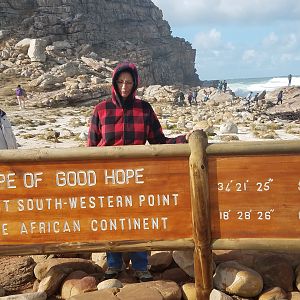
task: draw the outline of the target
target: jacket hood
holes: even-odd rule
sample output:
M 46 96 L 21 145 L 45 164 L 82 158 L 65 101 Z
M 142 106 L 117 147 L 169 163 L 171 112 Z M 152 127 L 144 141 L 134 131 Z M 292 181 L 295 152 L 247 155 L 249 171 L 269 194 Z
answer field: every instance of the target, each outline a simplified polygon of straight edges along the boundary
M 115 69 L 114 69 L 112 77 L 112 98 L 114 102 L 123 107 L 128 105 L 134 101 L 139 81 L 138 72 L 136 67 L 135 64 L 131 63 L 119 63 Z M 133 81 L 133 86 L 130 94 L 126 100 L 125 102 L 123 98 L 120 94 L 118 88 L 117 81 L 121 73 L 123 73 L 124 72 L 128 72 L 132 75 Z

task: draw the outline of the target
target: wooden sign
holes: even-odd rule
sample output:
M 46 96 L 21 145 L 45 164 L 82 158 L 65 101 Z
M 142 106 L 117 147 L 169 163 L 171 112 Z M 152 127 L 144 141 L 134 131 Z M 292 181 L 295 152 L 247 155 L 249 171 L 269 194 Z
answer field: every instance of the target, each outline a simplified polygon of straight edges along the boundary
M 299 203 L 300 197 L 300 154 L 263 154 L 258 155 L 238 155 L 234 156 L 230 155 L 225 156 L 223 155 L 210 156 L 208 160 L 210 204 L 211 216 L 212 239 L 260 238 L 299 238 L 300 234 L 300 207 Z
M 95 242 L 173 240 L 188 238 L 192 238 L 191 206 L 188 155 L 175 155 L 170 152 L 171 148 L 167 146 L 168 154 L 151 157 L 154 148 L 145 156 L 138 152 L 141 148 L 135 147 L 138 158 L 133 155 L 123 155 L 119 147 L 111 147 L 111 152 L 107 149 L 76 149 L 82 154 L 74 159 L 68 150 L 54 150 L 54 158 L 50 159 L 47 155 L 39 155 L 33 151 L 32 156 L 39 159 L 31 159 L 28 151 L 26 155 L 27 159 L 23 159 L 21 154 L 19 160 L 0 161 L 0 245 L 16 245 L 58 243 L 91 243 Z M 95 153 L 105 153 L 95 160 Z M 134 149 L 129 146 L 128 151 Z M 119 154 L 114 156 L 114 151 Z

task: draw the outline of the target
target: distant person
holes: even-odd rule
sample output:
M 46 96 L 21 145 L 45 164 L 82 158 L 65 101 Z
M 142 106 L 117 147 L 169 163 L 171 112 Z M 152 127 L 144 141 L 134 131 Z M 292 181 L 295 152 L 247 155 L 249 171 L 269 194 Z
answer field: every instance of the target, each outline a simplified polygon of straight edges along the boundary
M 19 107 L 19 109 L 25 109 L 25 102 L 27 95 L 26 97 L 26 93 L 25 89 L 22 88 L 21 85 L 18 85 L 16 89 L 16 94 L 17 100 Z
M 204 96 L 203 101 L 206 102 L 209 100 L 209 94 L 205 89 L 204 92 Z
M 221 81 L 219 81 L 218 84 L 217 88 L 219 93 L 220 94 L 222 90 L 223 86 L 223 82 Z
M 183 106 L 184 104 L 184 97 L 185 99 L 184 94 L 181 90 L 179 94 L 179 99 L 178 104 L 179 106 Z
M 195 90 L 193 90 L 192 97 L 193 101 L 197 104 L 197 100 L 198 92 L 195 88 Z
M 282 105 L 283 99 L 283 90 L 280 90 L 280 91 L 277 96 L 277 101 L 276 105 L 279 105 L 279 101 Z
M 292 78 L 292 74 L 289 74 L 288 77 L 288 86 L 292 85 L 291 84 Z
M 256 107 L 258 107 L 258 102 L 259 98 L 258 100 L 259 93 L 256 93 L 253 99 L 253 100 L 255 103 Z
M 5 112 L 1 109 L 0 110 L 0 149 L 17 149 L 17 144 L 16 139 L 14 134 L 10 123 Z
M 227 90 L 227 82 L 225 79 L 223 82 L 223 88 L 224 94 Z
M 174 105 L 178 105 L 179 103 L 179 97 L 177 93 L 174 97 L 173 104 Z
M 246 99 L 246 104 L 248 107 L 249 108 L 250 108 L 251 102 L 252 97 L 253 93 L 251 90 L 248 95 L 247 95 L 245 99 Z
M 251 90 L 246 97 L 246 100 L 249 101 L 251 100 L 253 92 Z
M 192 100 L 193 98 L 192 93 L 193 92 L 189 91 L 188 96 L 187 98 L 190 106 L 192 105 Z

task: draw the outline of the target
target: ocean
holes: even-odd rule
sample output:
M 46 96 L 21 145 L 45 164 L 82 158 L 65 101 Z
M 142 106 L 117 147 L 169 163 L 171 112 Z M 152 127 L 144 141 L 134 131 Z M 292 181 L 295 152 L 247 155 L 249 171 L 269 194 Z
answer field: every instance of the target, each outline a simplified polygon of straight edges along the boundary
M 281 87 L 288 86 L 288 81 L 287 76 L 283 77 L 269 77 L 257 78 L 235 79 L 227 79 L 228 86 L 235 94 L 237 96 L 244 97 L 251 91 L 254 93 L 259 92 L 259 93 L 265 90 L 268 91 L 272 91 Z M 296 85 L 300 86 L 300 76 L 295 74 L 292 78 L 291 85 Z

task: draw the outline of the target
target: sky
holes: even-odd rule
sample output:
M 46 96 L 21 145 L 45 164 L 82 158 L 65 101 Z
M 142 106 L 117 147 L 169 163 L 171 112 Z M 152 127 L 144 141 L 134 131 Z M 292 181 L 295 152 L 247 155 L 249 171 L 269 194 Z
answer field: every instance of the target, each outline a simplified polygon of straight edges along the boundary
M 220 79 L 230 79 L 285 76 L 289 74 L 300 75 L 300 1 L 296 0 L 178 0 L 152 0 L 152 2 L 162 10 L 164 20 L 168 21 L 173 36 L 181 37 L 190 42 L 196 51 L 195 67 L 201 80 Z

